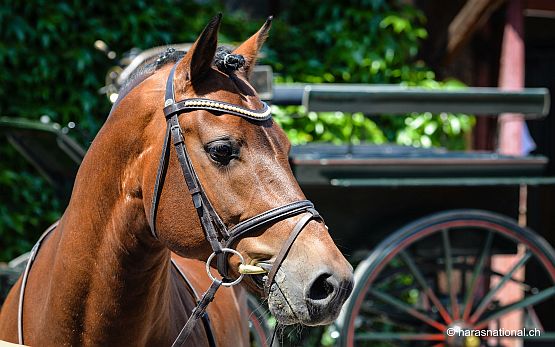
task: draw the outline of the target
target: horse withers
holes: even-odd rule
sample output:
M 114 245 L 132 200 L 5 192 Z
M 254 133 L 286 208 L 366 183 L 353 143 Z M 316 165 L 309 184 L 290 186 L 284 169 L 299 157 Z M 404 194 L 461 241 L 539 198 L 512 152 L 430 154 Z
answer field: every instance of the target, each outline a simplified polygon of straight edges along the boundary
M 246 276 L 242 283 L 251 292 L 265 296 L 270 310 L 280 324 L 324 325 L 334 320 L 353 287 L 352 268 L 333 243 L 322 220 L 304 196 L 292 174 L 288 159 L 290 144 L 282 130 L 269 116 L 269 111 L 247 80 L 270 27 L 270 20 L 255 34 L 232 52 L 217 52 L 217 34 L 221 16 L 216 16 L 207 26 L 187 53 L 169 52 L 145 69 L 124 89 L 81 164 L 69 204 L 56 229 L 45 239 L 36 256 L 25 285 L 21 327 L 23 342 L 30 345 L 105 345 L 170 346 L 192 311 L 186 290 L 170 266 L 171 251 L 182 257 L 206 260 L 211 253 L 219 254 L 218 268 L 230 279 L 239 278 L 240 257 L 221 249 L 232 247 L 244 258 L 243 265 L 265 265 L 271 272 L 267 275 Z M 21 278 L 11 291 L 0 313 L 0 339 L 18 342 L 18 309 L 22 284 Z M 207 345 L 205 332 L 197 325 L 187 344 Z M 238 336 L 227 340 L 230 345 L 240 344 L 243 340 Z

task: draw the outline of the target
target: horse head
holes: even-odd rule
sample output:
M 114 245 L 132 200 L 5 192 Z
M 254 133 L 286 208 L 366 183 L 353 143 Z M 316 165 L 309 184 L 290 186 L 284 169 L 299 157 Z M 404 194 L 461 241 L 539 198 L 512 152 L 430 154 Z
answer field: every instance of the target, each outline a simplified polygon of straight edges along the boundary
M 306 199 L 292 173 L 288 158 L 290 143 L 282 129 L 268 116 L 269 111 L 249 82 L 249 75 L 270 28 L 271 18 L 267 20 L 260 30 L 233 51 L 218 50 L 217 39 L 221 16 L 217 16 L 209 23 L 188 52 L 173 64 L 165 64 L 164 58 L 159 61 L 160 68 L 119 103 L 118 108 L 124 108 L 126 113 L 152 112 L 152 118 L 145 124 L 143 138 L 151 150 L 146 151 L 141 175 L 142 195 L 146 212 L 158 241 L 174 253 L 184 257 L 206 260 L 218 242 L 237 250 L 248 264 L 258 264 L 276 268 L 270 280 L 262 275 L 245 277 L 244 284 L 253 292 L 267 296 L 269 308 L 281 324 L 301 323 L 307 325 L 328 324 L 336 318 L 353 285 L 352 268 L 333 242 L 323 221 L 308 202 L 293 212 L 295 203 Z M 206 223 L 212 224 L 220 234 L 233 230 L 256 216 L 268 217 L 265 212 L 277 210 L 277 216 L 235 237 L 218 235 L 227 241 L 207 241 Z M 230 278 L 237 278 L 240 257 L 226 253 L 223 258 Z M 179 112 L 171 112 L 180 99 L 197 102 Z M 300 228 L 287 248 L 282 250 L 294 228 Z M 180 141 L 184 144 L 185 158 L 176 155 Z M 166 87 L 171 89 L 170 97 L 163 98 L 159 93 Z M 184 179 L 187 164 L 191 167 L 193 177 Z M 289 206 L 288 214 L 279 216 L 281 206 Z M 176 124 L 164 123 L 165 117 L 174 117 Z M 268 291 L 264 293 L 264 281 L 270 281 L 267 285 Z M 192 188 L 186 179 L 195 181 Z M 166 146 L 164 139 L 175 144 Z M 169 58 L 178 54 L 169 52 Z

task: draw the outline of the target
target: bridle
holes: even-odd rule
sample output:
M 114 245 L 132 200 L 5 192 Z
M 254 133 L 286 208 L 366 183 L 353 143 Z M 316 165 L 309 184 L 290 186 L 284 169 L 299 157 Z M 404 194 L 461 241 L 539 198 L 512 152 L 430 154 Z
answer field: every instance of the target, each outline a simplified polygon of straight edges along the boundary
M 207 272 L 214 282 L 204 294 L 176 339 L 172 346 L 182 346 L 192 331 L 197 320 L 203 316 L 208 305 L 212 301 L 217 290 L 221 286 L 231 286 L 240 282 L 243 277 L 243 273 L 235 280 L 229 277 L 228 264 L 228 255 L 235 254 L 245 263 L 240 253 L 233 249 L 234 243 L 247 234 L 285 219 L 302 214 L 307 214 L 300 218 L 276 257 L 263 285 L 264 294 L 268 296 L 273 289 L 272 285 L 280 267 L 297 237 L 308 223 L 312 220 L 323 222 L 322 218 L 314 208 L 313 203 L 305 199 L 274 208 L 247 219 L 228 229 L 221 219 L 208 198 L 194 169 L 186 148 L 182 131 L 178 118 L 181 114 L 197 110 L 206 110 L 216 113 L 236 115 L 253 121 L 262 122 L 271 118 L 271 109 L 266 103 L 262 102 L 263 108 L 259 110 L 253 110 L 225 102 L 210 99 L 198 98 L 190 98 L 175 102 L 174 76 L 179 60 L 172 68 L 166 82 L 164 110 L 167 125 L 163 147 L 158 166 L 149 221 L 153 237 L 158 239 L 156 228 L 156 216 L 162 190 L 168 166 L 170 141 L 173 143 L 184 178 L 206 238 L 213 251 L 206 264 Z M 216 279 L 210 272 L 210 262 L 217 256 L 217 268 L 223 279 Z
M 242 221 L 229 229 L 225 225 L 210 202 L 193 167 L 185 145 L 182 131 L 178 119 L 179 115 L 196 110 L 207 110 L 216 113 L 231 114 L 255 121 L 262 122 L 271 119 L 271 109 L 264 101 L 262 110 L 251 110 L 237 105 L 215 100 L 200 98 L 191 98 L 176 102 L 173 81 L 178 60 L 170 71 L 166 85 L 164 111 L 167 125 L 162 152 L 157 171 L 149 222 L 153 238 L 158 239 L 156 228 L 156 216 L 165 177 L 168 168 L 170 140 L 173 142 L 179 163 L 187 186 L 207 240 L 213 251 L 206 263 L 207 274 L 213 281 L 210 287 L 201 297 L 186 323 L 173 343 L 172 347 L 182 346 L 192 332 L 198 320 L 208 321 L 205 314 L 207 306 L 213 299 L 219 286 L 232 286 L 239 283 L 243 277 L 243 273 L 236 279 L 230 278 L 228 268 L 228 256 L 233 253 L 240 258 L 241 264 L 245 266 L 243 256 L 233 248 L 234 243 L 247 234 L 280 221 L 297 215 L 304 214 L 298 221 L 276 257 L 264 281 L 263 290 L 266 297 L 275 289 L 272 285 L 280 267 L 297 237 L 308 223 L 312 220 L 323 222 L 322 218 L 314 208 L 313 203 L 305 199 L 274 208 Z M 31 267 L 43 241 L 58 226 L 58 221 L 43 233 L 32 250 L 23 275 L 18 306 L 18 343 L 23 345 L 23 304 L 26 285 Z M 210 272 L 211 261 L 217 256 L 217 268 L 223 279 L 216 279 Z M 180 272 L 187 284 L 188 282 L 184 274 Z M 205 323 L 205 329 L 209 329 L 209 324 Z

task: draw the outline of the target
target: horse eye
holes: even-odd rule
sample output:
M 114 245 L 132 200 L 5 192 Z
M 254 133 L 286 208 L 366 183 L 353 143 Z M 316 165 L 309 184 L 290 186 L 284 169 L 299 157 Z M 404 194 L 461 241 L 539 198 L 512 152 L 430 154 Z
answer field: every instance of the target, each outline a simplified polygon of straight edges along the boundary
M 231 143 L 227 141 L 217 141 L 206 145 L 206 149 L 211 159 L 221 164 L 226 165 L 234 158 L 236 157 L 236 154 Z

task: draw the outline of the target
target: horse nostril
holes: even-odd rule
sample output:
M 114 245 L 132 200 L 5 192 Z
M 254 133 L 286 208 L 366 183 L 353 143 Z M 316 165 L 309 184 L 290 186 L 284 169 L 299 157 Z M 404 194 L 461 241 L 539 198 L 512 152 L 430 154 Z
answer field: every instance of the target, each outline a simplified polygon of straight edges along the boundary
M 311 285 L 308 291 L 307 296 L 310 300 L 318 301 L 329 298 L 333 295 L 335 291 L 337 286 L 331 274 L 327 273 L 323 273 L 316 278 Z

